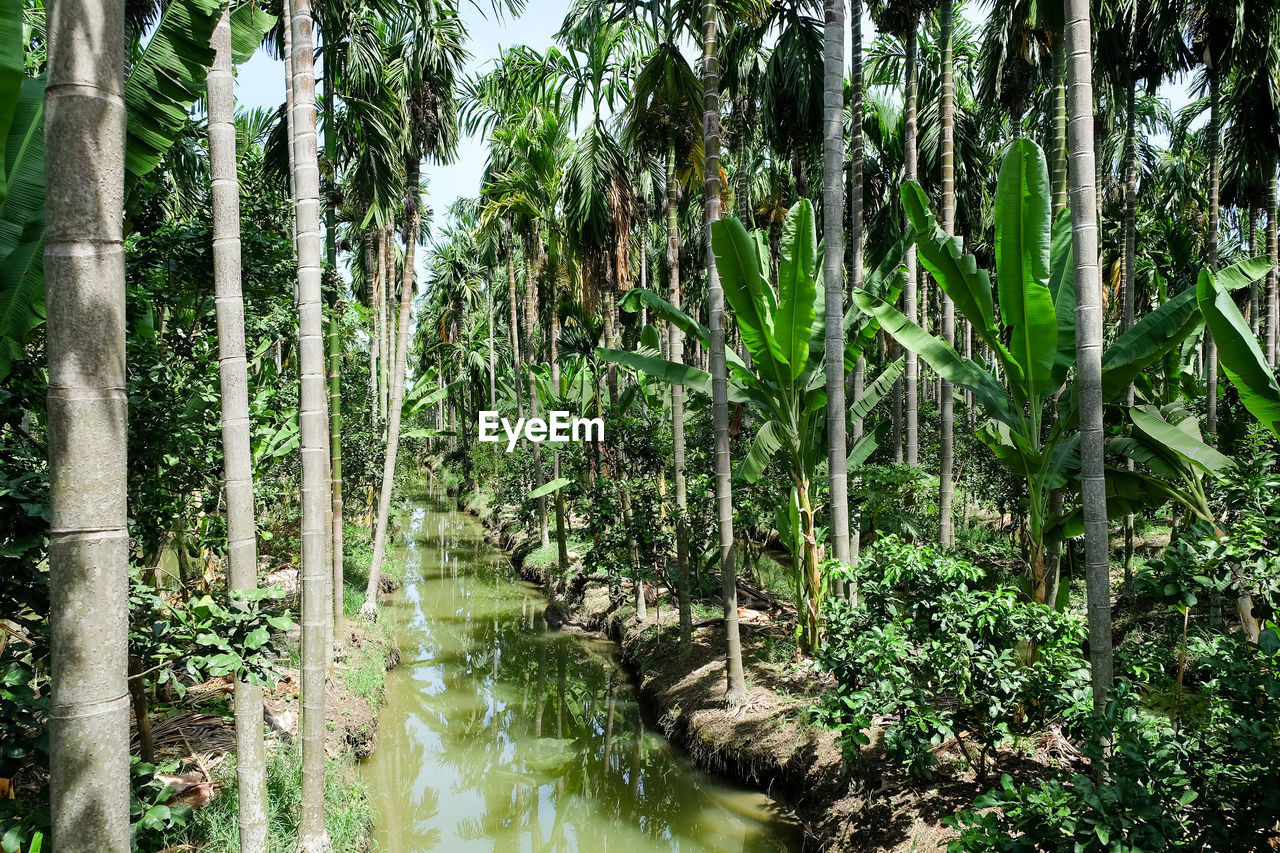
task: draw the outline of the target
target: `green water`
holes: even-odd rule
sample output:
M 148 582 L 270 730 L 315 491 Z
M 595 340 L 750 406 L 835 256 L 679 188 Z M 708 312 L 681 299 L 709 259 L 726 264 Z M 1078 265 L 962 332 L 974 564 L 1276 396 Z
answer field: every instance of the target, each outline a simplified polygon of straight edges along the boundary
M 504 555 L 484 544 L 476 520 L 429 500 L 413 510 L 404 538 L 406 577 L 403 593 L 382 611 L 398 638 L 403 664 L 389 675 L 377 749 L 365 768 L 379 806 L 376 842 L 387 853 L 547 851 L 732 851 L 736 853 L 798 850 L 801 842 L 794 821 L 765 795 L 740 789 L 698 771 L 644 720 L 612 643 L 547 631 L 542 618 L 543 600 L 538 588 L 518 580 Z

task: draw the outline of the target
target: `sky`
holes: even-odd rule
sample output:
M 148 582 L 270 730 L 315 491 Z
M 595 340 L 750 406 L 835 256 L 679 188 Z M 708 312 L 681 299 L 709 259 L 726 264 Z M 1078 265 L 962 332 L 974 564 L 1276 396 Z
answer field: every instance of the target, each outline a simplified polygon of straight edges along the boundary
M 471 56 L 466 68 L 467 73 L 486 70 L 502 50 L 520 44 L 543 50 L 552 44 L 552 36 L 559 27 L 569 4 L 568 0 L 530 0 L 523 15 L 496 20 L 491 13 L 483 15 L 481 8 L 489 12 L 486 0 L 469 0 L 462 4 L 462 17 L 470 36 L 468 46 Z M 451 165 L 429 167 L 425 173 L 429 177 L 428 204 L 436 213 L 435 226 L 440 224 L 448 207 L 457 198 L 477 194 L 486 159 L 485 147 L 481 139 L 465 135 L 460 139 L 458 157 Z M 284 63 L 272 59 L 261 49 L 253 58 L 238 69 L 236 91 L 238 104 L 246 108 L 259 107 L 277 108 L 284 100 Z M 1176 110 L 1189 100 L 1186 84 L 1172 84 L 1161 88 L 1160 94 L 1169 99 Z M 982 24 L 989 14 L 985 2 L 966 3 L 962 12 L 973 24 Z M 868 45 L 875 32 L 868 17 L 864 16 L 864 39 Z M 425 262 L 425 252 L 418 256 Z

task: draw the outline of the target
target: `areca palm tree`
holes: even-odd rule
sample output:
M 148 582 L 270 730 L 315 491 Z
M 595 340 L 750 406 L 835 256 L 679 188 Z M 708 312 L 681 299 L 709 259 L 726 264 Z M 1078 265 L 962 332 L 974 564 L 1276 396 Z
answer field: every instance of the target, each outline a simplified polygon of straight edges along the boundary
M 827 401 L 827 429 L 831 535 L 836 559 L 844 563 L 850 562 L 848 487 L 846 467 L 846 424 L 844 350 L 844 231 L 842 217 L 844 206 L 843 168 L 844 160 L 843 120 L 844 13 L 844 0 L 826 0 L 824 38 L 823 188 L 824 280 L 826 323 L 824 339 Z
M 954 84 L 954 4 L 949 0 L 944 0 L 940 9 L 941 75 L 939 114 L 940 140 L 941 226 L 946 237 L 953 237 L 955 233 L 954 134 L 955 89 Z M 955 543 L 951 512 L 954 489 L 953 475 L 954 463 L 954 434 L 953 389 L 946 377 L 940 377 L 939 446 L 939 541 L 942 548 L 949 548 Z M 954 346 L 955 338 L 953 301 L 944 291 L 941 295 L 941 334 L 947 345 Z
M 935 5 L 935 0 L 873 0 L 871 14 L 878 28 L 901 42 L 905 58 L 905 71 L 903 151 L 903 181 L 917 180 L 917 117 L 919 25 L 922 16 Z M 902 389 L 904 416 L 904 462 L 913 467 L 918 465 L 918 356 L 908 349 Z M 913 323 L 919 320 L 917 308 L 918 284 L 916 251 L 912 246 L 906 257 L 907 275 L 902 294 L 904 313 Z
M 214 237 L 214 271 L 219 352 L 228 552 L 228 587 L 233 590 L 256 589 L 257 555 L 243 303 L 241 284 L 240 215 L 234 107 L 231 10 L 224 10 L 211 42 L 216 54 L 208 75 L 208 118 Z M 267 832 L 265 752 L 262 720 L 263 704 L 261 687 L 237 679 L 234 692 L 240 839 L 243 850 L 265 849 Z
M 405 249 L 388 417 L 388 436 L 374 539 L 374 552 L 360 615 L 368 620 L 376 617 L 382 565 L 386 552 L 388 519 L 398 449 L 408 351 L 417 244 L 421 236 L 421 167 L 424 160 L 447 164 L 456 153 L 458 127 L 456 82 L 467 55 L 463 42 L 465 31 L 456 10 L 442 2 L 415 7 L 391 32 L 390 67 L 395 70 L 387 82 L 403 105 L 406 134 L 401 154 L 404 163 L 405 193 L 402 205 Z
M 127 663 L 129 542 L 126 507 L 125 270 L 122 234 L 125 171 L 124 0 L 63 0 L 49 8 L 48 86 L 45 93 L 46 199 L 45 275 L 47 319 L 49 453 L 51 526 L 49 543 L 52 667 L 49 733 L 53 843 L 104 853 L 130 848 Z
M 299 412 L 302 465 L 302 612 L 301 735 L 303 754 L 302 806 L 298 832 L 300 853 L 327 853 L 330 847 L 324 816 L 326 625 L 329 615 L 325 589 L 331 575 L 326 549 L 331 536 L 326 521 L 326 508 L 331 498 L 327 472 L 328 442 L 321 294 L 322 263 L 320 237 L 319 180 L 315 94 L 313 26 L 310 0 L 291 0 L 291 84 L 293 99 L 293 178 L 298 256 L 299 366 L 301 381 Z
M 1103 327 L 1101 285 L 1098 266 L 1097 209 L 1094 158 L 1091 29 L 1089 0 L 1065 0 L 1065 39 L 1068 56 L 1068 135 L 1072 236 L 1074 254 L 1076 367 L 1079 396 L 1081 502 L 1084 512 L 1088 620 L 1094 708 L 1100 715 L 1105 707 L 1113 679 L 1110 597 L 1110 554 L 1104 457 L 1102 364 Z
M 638 151 L 662 150 L 666 189 L 663 206 L 667 237 L 668 300 L 678 309 L 681 304 L 679 201 L 677 166 L 678 140 L 682 141 L 696 172 L 703 158 L 702 134 L 697 133 L 698 109 L 703 99 L 702 87 L 680 49 L 681 19 L 673 0 L 653 0 L 647 3 L 651 26 L 657 42 L 637 74 L 627 115 L 627 139 Z M 679 588 L 680 642 L 683 651 L 691 648 L 692 622 L 690 597 L 684 426 L 685 422 L 683 385 L 671 385 L 671 409 L 676 516 L 677 583 Z M 683 342 L 681 328 L 669 323 L 669 357 L 672 362 L 683 363 Z

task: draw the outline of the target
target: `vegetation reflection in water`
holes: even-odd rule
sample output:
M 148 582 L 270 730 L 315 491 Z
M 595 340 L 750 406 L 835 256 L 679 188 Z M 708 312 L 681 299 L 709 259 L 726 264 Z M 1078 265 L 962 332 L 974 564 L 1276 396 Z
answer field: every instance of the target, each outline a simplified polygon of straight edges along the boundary
M 396 631 L 404 663 L 389 675 L 377 751 L 365 769 L 377 792 L 379 815 L 376 842 L 387 853 L 472 850 L 513 851 L 779 851 L 799 849 L 799 831 L 768 797 L 720 783 L 695 769 L 660 736 L 646 728 L 632 688 L 617 664 L 613 644 L 545 630 L 541 592 L 515 578 L 505 557 L 483 543 L 475 521 L 429 500 L 410 515 L 404 552 L 406 579 L 402 597 L 382 612 Z

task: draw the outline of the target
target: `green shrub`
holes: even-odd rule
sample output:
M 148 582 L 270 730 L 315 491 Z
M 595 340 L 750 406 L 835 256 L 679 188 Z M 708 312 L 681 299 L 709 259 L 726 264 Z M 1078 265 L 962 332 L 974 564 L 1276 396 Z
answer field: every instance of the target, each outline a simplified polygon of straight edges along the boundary
M 982 778 L 991 752 L 1016 734 L 1032 732 L 1051 718 L 1075 718 L 1086 711 L 1090 699 L 1087 665 L 1079 654 L 1086 630 L 1078 618 L 1024 602 L 1016 586 L 1000 584 L 985 590 L 986 575 L 978 566 L 887 536 L 868 548 L 853 573 L 859 585 L 860 606 L 835 601 L 827 609 L 828 638 L 818 658 L 836 678 L 836 688 L 817 710 L 818 720 L 841 731 L 846 750 L 852 753 L 869 742 L 868 733 L 878 719 L 885 719 L 885 750 L 913 774 L 928 775 L 937 760 L 932 748 L 952 737 Z

